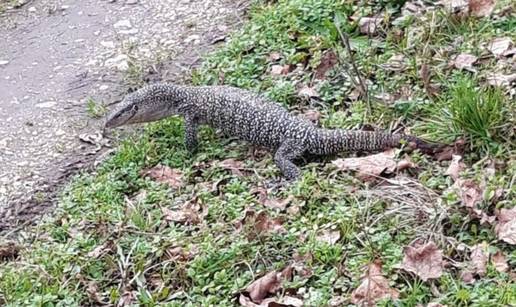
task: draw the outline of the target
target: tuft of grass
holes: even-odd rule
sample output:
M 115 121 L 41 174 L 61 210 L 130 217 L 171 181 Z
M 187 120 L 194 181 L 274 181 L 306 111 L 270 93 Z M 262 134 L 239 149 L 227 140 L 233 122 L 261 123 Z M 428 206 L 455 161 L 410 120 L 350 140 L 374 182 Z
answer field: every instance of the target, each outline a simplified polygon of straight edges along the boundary
M 467 140 L 472 150 L 483 154 L 496 153 L 504 148 L 510 150 L 511 138 L 514 133 L 513 129 L 514 123 L 514 105 L 501 89 L 479 85 L 477 81 L 471 77 L 462 75 L 454 79 L 448 91 L 440 100 L 431 110 L 438 113 L 425 124 L 435 134 L 440 134 L 442 138 L 452 140 L 459 137 Z
M 86 105 L 86 110 L 89 116 L 93 118 L 100 118 L 104 116 L 106 114 L 107 110 L 106 106 L 102 103 L 99 103 L 92 98 L 90 96 L 87 100 Z

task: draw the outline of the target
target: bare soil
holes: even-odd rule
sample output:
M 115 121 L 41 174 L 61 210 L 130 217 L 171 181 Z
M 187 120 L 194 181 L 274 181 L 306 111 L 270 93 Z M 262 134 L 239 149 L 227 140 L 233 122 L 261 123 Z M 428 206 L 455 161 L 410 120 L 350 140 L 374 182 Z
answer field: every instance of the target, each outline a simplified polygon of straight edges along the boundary
M 166 81 L 182 82 L 187 71 L 199 63 L 201 55 L 223 40 L 227 32 L 238 24 L 246 3 L 228 0 L 192 0 L 170 1 L 148 0 L 106 1 L 95 0 L 73 1 L 36 0 L 18 8 L 7 9 L 0 18 L 0 231 L 19 226 L 34 220 L 45 209 L 54 204 L 57 192 L 70 175 L 95 165 L 111 147 L 111 140 L 104 138 L 101 133 L 102 118 L 94 118 L 87 110 L 88 99 L 106 105 L 116 104 L 131 88 L 143 82 Z

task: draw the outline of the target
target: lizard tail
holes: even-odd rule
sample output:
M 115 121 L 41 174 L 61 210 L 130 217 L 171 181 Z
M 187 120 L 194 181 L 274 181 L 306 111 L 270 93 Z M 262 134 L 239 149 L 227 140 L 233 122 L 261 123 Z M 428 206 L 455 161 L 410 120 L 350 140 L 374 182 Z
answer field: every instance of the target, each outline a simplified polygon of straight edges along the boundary
M 380 131 L 371 131 L 349 130 L 337 129 L 333 130 L 323 129 L 319 129 L 316 133 L 316 137 L 312 138 L 313 144 L 309 144 L 309 152 L 313 154 L 330 155 L 348 151 L 377 151 L 400 146 L 405 143 L 409 146 L 416 148 L 427 154 L 437 153 L 442 146 L 438 144 L 433 144 L 414 136 L 401 134 L 396 134 Z

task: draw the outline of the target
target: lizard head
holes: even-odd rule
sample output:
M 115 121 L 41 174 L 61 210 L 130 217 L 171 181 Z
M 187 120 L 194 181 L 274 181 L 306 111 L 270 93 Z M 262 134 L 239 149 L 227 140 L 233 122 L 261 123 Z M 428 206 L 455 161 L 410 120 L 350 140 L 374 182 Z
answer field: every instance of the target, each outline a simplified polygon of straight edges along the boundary
M 104 124 L 104 128 L 113 128 L 131 124 L 156 121 L 172 115 L 176 114 L 180 101 L 177 88 L 170 84 L 154 84 L 142 88 L 126 96 L 115 110 L 108 115 Z

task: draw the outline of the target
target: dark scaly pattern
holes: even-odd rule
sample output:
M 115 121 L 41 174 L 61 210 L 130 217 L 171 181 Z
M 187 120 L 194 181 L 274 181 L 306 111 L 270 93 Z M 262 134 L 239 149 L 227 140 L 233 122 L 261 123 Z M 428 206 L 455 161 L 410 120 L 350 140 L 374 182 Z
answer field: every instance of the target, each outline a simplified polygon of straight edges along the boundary
M 191 87 L 162 83 L 147 86 L 127 96 L 121 106 L 108 117 L 105 127 L 114 127 L 132 123 L 153 121 L 177 114 L 185 117 L 185 141 L 188 148 L 193 151 L 197 145 L 197 129 L 199 125 L 207 124 L 222 131 L 224 134 L 244 140 L 256 145 L 264 146 L 275 152 L 274 160 L 285 176 L 290 180 L 299 176 L 299 169 L 292 161 L 305 153 L 325 155 L 338 153 L 344 151 L 374 151 L 400 145 L 402 139 L 414 143 L 421 148 L 430 151 L 434 146 L 412 136 L 380 132 L 320 129 L 302 117 L 294 116 L 281 106 L 253 92 L 226 86 L 211 86 Z

